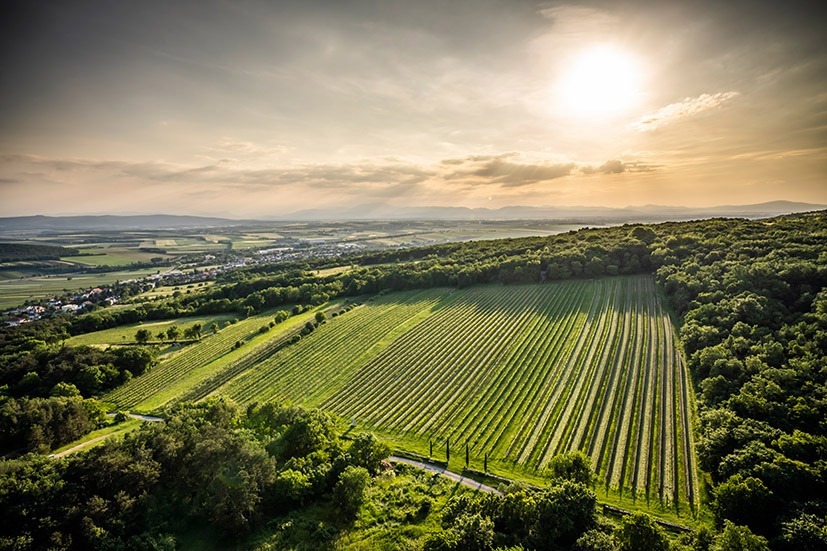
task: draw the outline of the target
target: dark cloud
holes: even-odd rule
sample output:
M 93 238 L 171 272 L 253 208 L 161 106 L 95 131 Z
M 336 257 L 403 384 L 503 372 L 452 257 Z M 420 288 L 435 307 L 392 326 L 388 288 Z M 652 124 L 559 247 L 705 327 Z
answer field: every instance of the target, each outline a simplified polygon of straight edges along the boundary
M 560 178 L 570 175 L 577 166 L 573 163 L 520 163 L 507 160 L 518 156 L 518 153 L 506 153 L 499 155 L 471 156 L 464 159 L 452 159 L 442 162 L 449 165 L 460 165 L 464 167 L 443 176 L 447 180 L 474 180 L 486 184 L 497 184 L 509 187 L 518 187 Z

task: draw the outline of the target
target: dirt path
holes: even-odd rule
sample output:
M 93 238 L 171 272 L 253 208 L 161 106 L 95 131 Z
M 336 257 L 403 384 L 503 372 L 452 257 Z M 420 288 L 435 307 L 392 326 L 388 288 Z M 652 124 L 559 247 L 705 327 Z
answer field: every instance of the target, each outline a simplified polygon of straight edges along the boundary
M 127 413 L 127 416 L 134 419 L 138 419 L 143 421 L 154 422 L 161 422 L 166 420 L 164 418 L 146 415 L 131 413 Z M 115 417 L 116 414 L 112 413 L 108 413 L 106 417 Z
M 125 431 L 121 430 L 99 436 L 79 444 L 61 452 L 48 455 L 51 458 L 59 458 L 81 450 L 100 441 L 110 437 L 122 434 Z M 128 413 L 129 418 L 138 419 L 147 422 L 160 422 L 165 420 L 163 418 L 139 414 Z M 114 417 L 116 414 L 107 414 L 107 417 Z
M 60 458 L 90 446 L 95 443 L 115 435 L 121 434 L 124 431 L 120 431 L 102 435 L 97 437 L 79 444 L 73 447 L 58 453 L 48 455 L 51 458 Z
M 477 481 L 448 470 L 441 466 L 428 463 L 395 456 L 391 456 L 387 459 L 393 463 L 398 463 L 407 465 L 422 469 L 431 472 L 437 473 L 445 477 L 460 483 L 465 486 L 482 492 L 493 493 L 501 495 L 501 492 L 495 488 L 484 484 Z

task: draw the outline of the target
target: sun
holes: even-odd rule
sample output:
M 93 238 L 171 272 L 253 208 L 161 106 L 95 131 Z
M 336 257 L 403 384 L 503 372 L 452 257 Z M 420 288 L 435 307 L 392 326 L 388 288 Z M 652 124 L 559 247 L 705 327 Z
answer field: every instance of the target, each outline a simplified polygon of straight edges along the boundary
M 556 84 L 555 90 L 557 109 L 567 116 L 595 120 L 612 118 L 626 113 L 638 105 L 641 97 L 642 73 L 639 61 L 630 53 L 616 46 L 600 45 L 582 51 L 571 59 L 564 68 L 562 76 Z

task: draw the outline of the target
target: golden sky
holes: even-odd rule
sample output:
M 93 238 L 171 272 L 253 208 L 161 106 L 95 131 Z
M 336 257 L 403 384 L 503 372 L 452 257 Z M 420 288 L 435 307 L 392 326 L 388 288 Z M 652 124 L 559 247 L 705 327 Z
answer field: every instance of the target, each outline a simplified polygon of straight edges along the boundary
M 626 1 L 598 2 L 460 1 L 366 1 L 40 2 L 10 1 L 0 28 L 0 215 L 169 213 L 263 218 L 310 208 L 351 207 L 372 202 L 400 206 L 622 206 L 647 204 L 703 206 L 785 200 L 827 204 L 827 10 L 810 2 L 744 1 Z

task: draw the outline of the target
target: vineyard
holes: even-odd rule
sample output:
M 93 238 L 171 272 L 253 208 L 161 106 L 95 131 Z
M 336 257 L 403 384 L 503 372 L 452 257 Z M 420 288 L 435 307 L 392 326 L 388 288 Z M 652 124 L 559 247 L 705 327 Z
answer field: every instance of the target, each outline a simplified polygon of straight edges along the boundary
M 449 446 L 453 463 L 464 459 L 467 446 L 471 467 L 509 473 L 539 474 L 557 453 L 581 449 L 592 458 L 604 495 L 679 512 L 694 511 L 699 500 L 693 444 L 692 394 L 672 323 L 649 276 L 515 286 L 481 286 L 463 290 L 437 289 L 392 294 L 376 298 L 328 322 L 294 344 L 250 350 L 190 385 L 174 384 L 183 371 L 211 360 L 207 351 L 177 357 L 110 396 L 118 405 L 155 404 L 152 392 L 169 384 L 181 389 L 180 399 L 197 399 L 209 395 L 224 395 L 244 404 L 273 400 L 323 408 L 336 412 L 362 430 L 371 430 L 415 451 L 443 458 Z M 232 337 L 216 347 L 229 346 Z
M 263 333 L 259 330 L 273 320 L 274 310 L 226 326 L 217 333 L 205 336 L 201 342 L 186 346 L 179 352 L 145 374 L 126 383 L 104 397 L 105 401 L 113 403 L 122 408 L 153 409 L 173 400 L 187 392 L 193 393 L 204 384 L 205 380 L 234 367 L 247 357 L 251 359 L 260 358 L 284 343 L 286 337 L 292 330 L 313 318 L 314 310 L 301 315 L 292 317 L 270 331 Z

